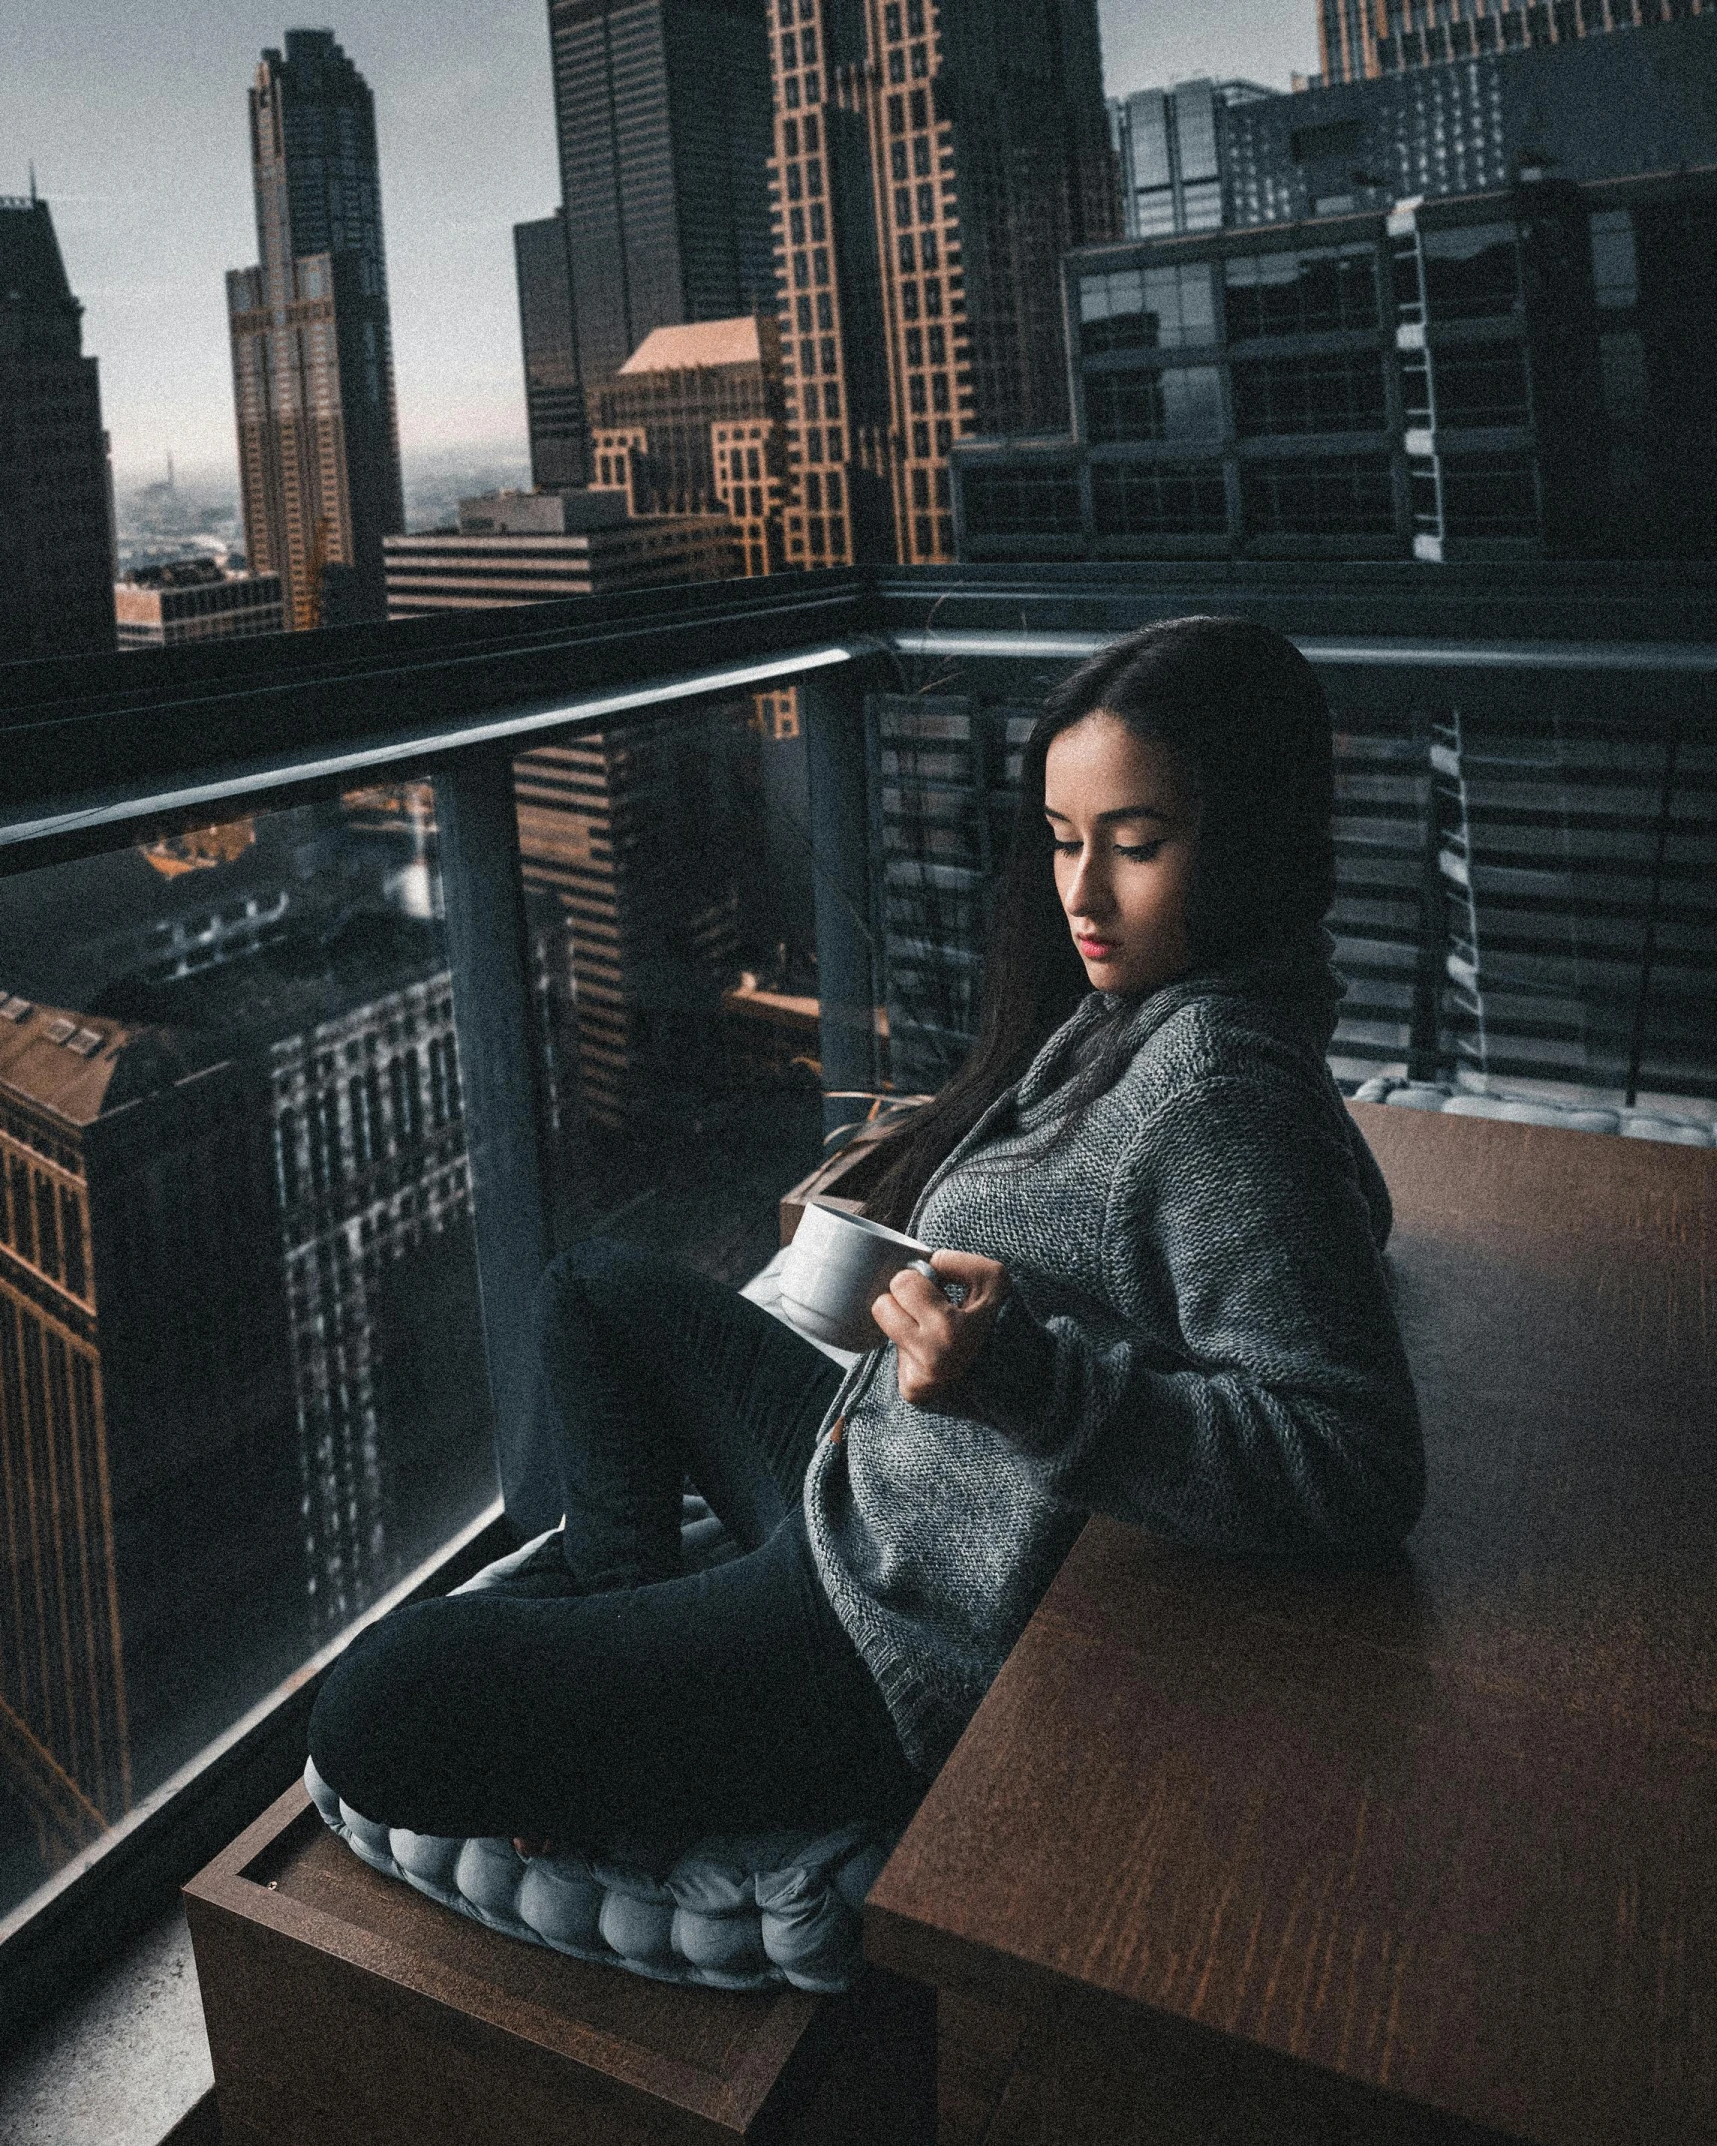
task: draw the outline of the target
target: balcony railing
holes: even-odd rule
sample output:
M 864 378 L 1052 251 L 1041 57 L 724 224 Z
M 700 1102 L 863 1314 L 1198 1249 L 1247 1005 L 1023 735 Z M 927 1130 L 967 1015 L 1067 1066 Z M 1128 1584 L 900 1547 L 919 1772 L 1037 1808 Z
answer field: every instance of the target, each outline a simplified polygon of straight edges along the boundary
M 1453 575 L 1050 569 L 797 577 L 137 655 L 22 665 L 0 673 L 0 1479 L 7 1533 L 0 1583 L 0 2002 L 19 2019 L 146 1912 L 296 1768 L 318 1668 L 362 1620 L 557 1516 L 520 1376 L 533 1285 L 552 1247 L 596 1226 L 672 1247 L 737 1282 L 768 1254 L 774 1200 L 878 1093 L 933 1087 L 970 1033 L 988 891 L 1005 847 L 1019 745 L 1046 686 L 1084 653 L 1153 616 L 1239 610 L 1292 631 L 1325 677 L 1338 728 L 1340 891 L 1332 922 L 1351 989 L 1331 1057 L 1337 1076 L 1502 1087 L 1684 1115 L 1697 1138 L 1717 1091 L 1717 752 L 1709 575 L 1543 568 L 1499 591 Z

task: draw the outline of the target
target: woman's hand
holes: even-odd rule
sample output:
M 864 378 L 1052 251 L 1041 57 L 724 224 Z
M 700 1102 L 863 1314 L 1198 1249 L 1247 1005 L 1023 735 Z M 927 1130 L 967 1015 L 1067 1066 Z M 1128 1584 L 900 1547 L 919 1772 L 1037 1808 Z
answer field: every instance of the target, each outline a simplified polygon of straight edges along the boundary
M 899 1392 L 908 1403 L 926 1404 L 964 1375 L 976 1358 L 1008 1293 L 1009 1278 L 1004 1265 L 981 1256 L 960 1251 L 936 1250 L 930 1258 L 940 1282 L 961 1284 L 966 1292 L 960 1305 L 950 1302 L 943 1288 L 915 1270 L 901 1270 L 871 1306 L 873 1319 L 897 1349 Z

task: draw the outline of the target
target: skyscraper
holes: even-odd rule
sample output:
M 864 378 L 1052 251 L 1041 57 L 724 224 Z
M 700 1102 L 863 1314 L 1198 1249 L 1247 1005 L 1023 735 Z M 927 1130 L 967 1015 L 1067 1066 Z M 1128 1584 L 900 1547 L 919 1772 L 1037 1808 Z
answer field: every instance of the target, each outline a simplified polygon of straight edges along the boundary
M 242 491 L 250 568 L 281 576 L 288 626 L 299 628 L 385 614 L 382 537 L 403 527 L 403 502 L 383 243 L 373 95 L 330 31 L 293 30 L 284 51 L 265 50 L 249 99 L 260 262 L 256 267 L 230 272 L 227 278 Z
M 1055 431 L 1067 425 L 1065 352 L 1055 282 L 1062 252 L 1115 235 L 1118 199 L 1103 98 L 1095 0 L 1026 0 L 1002 21 L 979 0 L 774 0 L 771 29 L 775 83 L 775 236 L 789 410 L 788 564 L 818 566 L 877 556 L 924 563 L 953 556 L 948 454 L 959 434 Z
M 770 135 L 770 82 L 765 0 L 549 0 L 552 60 L 579 372 L 587 393 L 615 372 L 655 327 L 774 308 L 766 175 Z
M 1229 109 L 1282 94 L 1249 82 L 1198 78 L 1163 89 L 1146 89 L 1109 103 L 1111 132 L 1120 170 L 1123 233 L 1129 239 L 1214 228 L 1236 219 L 1229 128 L 1223 123 Z
M 547 489 L 584 485 L 588 477 L 588 439 L 585 402 L 579 370 L 564 208 L 549 217 L 513 226 L 532 481 L 534 488 Z
M 1328 86 L 1486 54 L 1536 48 L 1681 19 L 1709 9 L 1710 0 L 1498 0 L 1442 0 L 1434 7 L 1426 0 L 1319 0 L 1318 20 L 1322 84 Z
M 0 199 L 0 659 L 72 653 L 115 646 L 107 464 L 95 358 L 81 354 L 81 306 L 71 292 L 47 203 L 32 196 Z

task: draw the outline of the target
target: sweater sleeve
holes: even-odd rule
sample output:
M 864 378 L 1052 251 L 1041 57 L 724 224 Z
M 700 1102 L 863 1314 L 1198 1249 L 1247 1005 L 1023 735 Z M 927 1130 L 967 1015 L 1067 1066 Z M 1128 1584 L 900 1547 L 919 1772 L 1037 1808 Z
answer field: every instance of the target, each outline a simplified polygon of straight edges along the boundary
M 1299 1083 L 1222 1075 L 1194 1083 L 1156 1110 L 1117 1161 L 1105 1212 L 1103 1265 L 1119 1317 L 1096 1330 L 1065 1314 L 1034 1316 L 1028 1279 L 1012 1293 L 951 1410 L 986 1422 L 1030 1457 L 1048 1491 L 1080 1508 L 1151 1525 L 1183 1541 L 1240 1551 L 1375 1551 L 1403 1540 L 1424 1502 L 1424 1461 L 1418 1409 L 1379 1251 L 1388 1213 L 1379 1214 L 1356 1147 L 1326 1101 Z M 1163 1306 L 1171 1303 L 1178 1333 L 1164 1333 Z

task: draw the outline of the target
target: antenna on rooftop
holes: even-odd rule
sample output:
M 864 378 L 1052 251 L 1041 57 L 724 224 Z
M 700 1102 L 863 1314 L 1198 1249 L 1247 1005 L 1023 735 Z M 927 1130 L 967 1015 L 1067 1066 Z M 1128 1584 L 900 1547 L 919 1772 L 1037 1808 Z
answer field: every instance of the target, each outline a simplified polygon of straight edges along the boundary
M 36 170 L 32 159 L 29 164 L 29 198 L 32 206 L 37 205 L 38 200 Z

